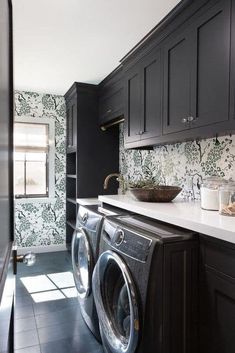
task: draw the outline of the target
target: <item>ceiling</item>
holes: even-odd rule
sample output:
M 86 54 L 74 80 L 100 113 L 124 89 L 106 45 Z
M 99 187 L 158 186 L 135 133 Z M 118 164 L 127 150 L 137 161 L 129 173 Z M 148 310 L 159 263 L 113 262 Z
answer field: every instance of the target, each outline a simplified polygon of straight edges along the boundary
M 90 83 L 98 83 L 118 65 L 121 58 L 139 41 L 180 1 L 175 0 L 71 0 L 13 0 L 14 50 L 14 73 L 15 89 L 55 94 L 64 94 L 74 81 Z

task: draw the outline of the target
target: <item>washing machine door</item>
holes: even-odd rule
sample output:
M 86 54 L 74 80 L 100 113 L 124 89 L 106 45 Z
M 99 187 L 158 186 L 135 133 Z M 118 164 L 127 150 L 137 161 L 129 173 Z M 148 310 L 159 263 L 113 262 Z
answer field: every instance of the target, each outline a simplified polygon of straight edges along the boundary
M 93 277 L 93 293 L 99 318 L 102 338 L 104 345 L 108 346 L 109 350 L 114 353 L 131 353 L 135 352 L 138 343 L 139 333 L 139 313 L 138 308 L 137 295 L 134 283 L 130 273 L 125 263 L 119 255 L 112 251 L 105 251 L 99 258 L 94 270 Z
M 91 281 L 93 269 L 93 260 L 92 251 L 86 231 L 81 227 L 74 231 L 72 242 L 71 255 L 72 253 L 72 262 L 74 279 L 75 283 L 78 293 L 79 297 L 84 298 L 88 297 L 91 291 Z

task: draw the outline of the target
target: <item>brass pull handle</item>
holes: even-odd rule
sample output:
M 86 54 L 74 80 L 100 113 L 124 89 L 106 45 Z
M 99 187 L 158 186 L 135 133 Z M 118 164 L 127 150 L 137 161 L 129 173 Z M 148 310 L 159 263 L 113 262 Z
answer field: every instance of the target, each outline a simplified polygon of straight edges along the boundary
M 23 255 L 19 255 L 16 257 L 16 261 L 19 262 L 26 264 L 26 266 L 32 266 L 34 265 L 36 261 L 36 257 L 35 253 L 30 252 Z

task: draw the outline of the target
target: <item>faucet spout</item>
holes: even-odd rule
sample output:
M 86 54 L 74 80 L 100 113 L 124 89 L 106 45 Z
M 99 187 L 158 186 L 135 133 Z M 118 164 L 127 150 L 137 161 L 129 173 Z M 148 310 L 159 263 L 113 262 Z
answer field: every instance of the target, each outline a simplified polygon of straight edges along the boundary
M 110 174 L 105 178 L 103 186 L 104 190 L 107 190 L 108 188 L 109 180 L 114 177 L 116 177 L 117 182 L 118 181 L 123 195 L 125 192 L 125 186 L 124 179 L 122 175 L 117 173 L 112 173 Z

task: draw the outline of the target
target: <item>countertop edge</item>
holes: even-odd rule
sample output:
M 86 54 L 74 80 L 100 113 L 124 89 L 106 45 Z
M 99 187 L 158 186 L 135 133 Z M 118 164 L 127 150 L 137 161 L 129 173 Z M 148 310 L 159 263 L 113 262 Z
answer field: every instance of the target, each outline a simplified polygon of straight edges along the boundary
M 169 213 L 156 211 L 154 208 L 152 210 L 146 207 L 143 202 L 135 201 L 130 198 L 126 197 L 125 201 L 119 199 L 115 199 L 115 195 L 108 196 L 99 196 L 98 198 L 101 202 L 109 204 L 113 206 L 117 207 L 157 220 L 170 224 L 174 225 L 213 237 L 214 238 L 229 242 L 235 244 L 235 231 L 229 230 L 222 227 L 213 226 L 204 222 L 203 223 L 198 220 L 194 220 L 184 219 L 176 215 L 173 215 Z M 210 217 L 213 215 L 213 217 L 224 217 L 226 216 L 220 216 L 217 212 L 213 214 L 210 213 L 214 211 L 205 211 L 201 210 L 200 212 L 204 212 L 204 215 Z M 196 208 L 200 208 L 200 203 L 189 204 L 191 203 L 185 203 L 185 208 L 189 205 Z M 232 223 L 231 217 L 226 217 L 228 219 L 223 219 L 225 223 Z M 235 229 L 235 219 L 233 217 L 234 227 L 231 229 Z M 169 208 L 173 209 L 172 208 L 174 204 L 172 202 Z

